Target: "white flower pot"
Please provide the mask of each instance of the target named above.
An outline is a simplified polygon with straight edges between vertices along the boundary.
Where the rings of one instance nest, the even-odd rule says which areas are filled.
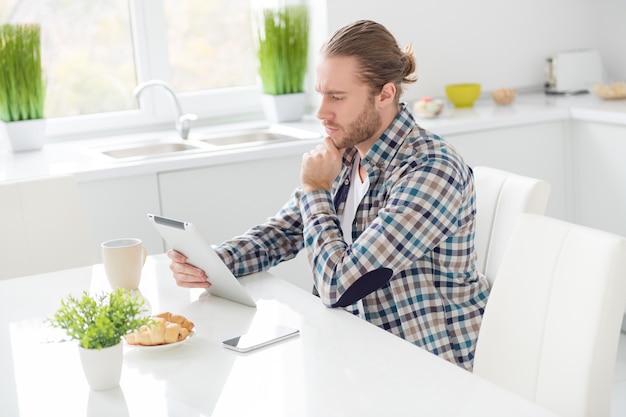
[[[294,93],[296,94],[272,95],[263,94],[261,98],[263,107],[267,120],[274,123],[282,122],[297,121],[301,120],[303,116],[306,103],[306,93]]]
[[[101,349],[86,349],[79,346],[79,353],[84,373],[89,385],[91,389],[97,391],[110,389],[118,386],[121,376],[123,357],[123,345],[121,341],[117,345]]]
[[[6,135],[14,152],[33,150],[38,150],[42,148],[44,143],[46,123],[46,119],[34,119],[30,120],[27,120],[2,123],[6,132]]]

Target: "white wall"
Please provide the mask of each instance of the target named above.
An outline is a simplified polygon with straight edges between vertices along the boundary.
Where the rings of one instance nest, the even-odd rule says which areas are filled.
[[[610,81],[626,81],[626,0],[597,0],[594,12],[595,26],[597,29],[599,47]]]
[[[626,30],[622,27],[626,6],[624,0],[385,0],[327,0],[324,5],[327,18],[326,36],[345,23],[360,19],[373,19],[387,26],[402,46],[412,41],[418,64],[419,81],[407,89],[404,99],[408,101],[415,100],[422,96],[444,97],[444,86],[449,83],[478,82],[482,84],[484,93],[498,88],[541,89],[543,85],[545,58],[556,51],[583,48],[599,48],[610,76],[614,79],[626,76],[625,48]],[[602,20],[610,15],[609,24]],[[315,52],[320,48],[316,43]]]

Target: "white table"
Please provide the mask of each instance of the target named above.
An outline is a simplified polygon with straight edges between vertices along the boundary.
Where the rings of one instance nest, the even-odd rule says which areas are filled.
[[[242,282],[258,302],[256,310],[199,291],[178,288],[171,277],[166,256],[148,257],[139,290],[151,303],[153,312],[170,311],[185,315],[196,323],[196,335],[184,344],[169,350],[151,352],[125,347],[123,372],[119,388],[98,392],[90,390],[83,375],[75,342],[49,342],[59,334],[42,322],[59,307],[60,300],[70,293],[78,295],[84,290],[95,292],[110,290],[101,265],[29,277],[0,281],[0,415],[8,417],[53,415],[74,416],[286,416],[505,416],[550,416],[548,412],[344,311],[325,308],[317,298],[283,280],[265,273],[243,278]],[[242,355],[223,348],[220,341],[244,333],[249,327],[261,323],[278,323],[299,328],[302,335],[256,351]]]

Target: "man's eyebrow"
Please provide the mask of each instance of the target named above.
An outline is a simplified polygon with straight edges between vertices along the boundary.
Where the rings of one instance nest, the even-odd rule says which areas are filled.
[[[335,90],[327,90],[323,91],[318,88],[316,88],[316,91],[319,93],[323,94],[336,95],[347,94],[347,91]]]

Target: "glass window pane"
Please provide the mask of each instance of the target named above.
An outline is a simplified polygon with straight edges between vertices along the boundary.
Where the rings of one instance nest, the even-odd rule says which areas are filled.
[[[250,0],[164,0],[167,23],[168,51],[173,86],[176,91],[183,92],[220,88],[255,85],[256,81],[256,59],[254,53],[250,11]]]
[[[42,59],[47,80],[47,90],[45,114],[46,118],[126,110],[138,108],[132,94],[136,79],[129,15],[128,0],[0,0],[0,21],[12,23],[27,22],[41,23],[42,29]]]

